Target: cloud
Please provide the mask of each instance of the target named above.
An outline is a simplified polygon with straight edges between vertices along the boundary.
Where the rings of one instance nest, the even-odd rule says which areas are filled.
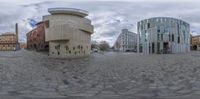
[[[58,0],[30,0],[26,1],[24,0],[20,0],[17,2],[10,0],[5,0],[8,2],[0,2],[0,33],[9,31],[14,32],[14,25],[17,21],[19,23],[20,31],[20,40],[24,42],[26,41],[26,33],[32,29],[28,23],[29,18],[33,19],[37,21],[42,21],[42,16],[48,14],[47,9],[54,7],[66,7],[83,9],[89,11],[90,14],[87,18],[91,19],[94,26],[94,30],[95,32],[92,36],[92,40],[98,40],[96,41],[106,40],[112,45],[121,31],[121,29],[126,28],[133,32],[137,33],[137,22],[144,19],[153,17],[164,16],[178,18],[190,23],[191,27],[191,31],[196,31],[195,34],[200,34],[200,19],[199,21],[200,13],[200,7],[198,1],[193,0],[193,2],[188,2],[184,0],[184,2],[178,1],[174,2],[171,0],[166,0],[163,2],[155,0],[148,1],[146,0],[141,0],[109,1],[108,2],[104,1],[95,1],[85,0],[87,1],[80,0],[70,1],[62,0],[56,1]]]

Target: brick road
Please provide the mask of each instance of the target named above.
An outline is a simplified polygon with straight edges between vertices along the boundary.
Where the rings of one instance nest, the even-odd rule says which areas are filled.
[[[48,57],[46,53],[32,51],[20,50],[22,51],[10,52],[0,52],[0,93],[1,99],[5,97],[5,99],[12,97],[18,99],[28,99],[45,98],[62,99],[66,98],[73,99],[77,99],[81,97],[81,99],[90,99],[89,97],[94,97],[92,99],[120,99],[124,98],[131,99],[135,97],[134,99],[152,99],[161,98],[165,99],[168,98],[177,99],[179,98],[184,99],[182,96],[197,99],[194,97],[198,97],[200,93],[200,52],[192,52],[184,54],[155,55],[146,55],[134,53],[118,53],[114,52],[98,53],[93,53],[90,57],[81,59],[57,59]]]

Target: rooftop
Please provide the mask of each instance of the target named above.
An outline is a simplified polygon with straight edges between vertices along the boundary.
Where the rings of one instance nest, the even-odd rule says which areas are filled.
[[[83,10],[79,9],[71,8],[49,8],[48,11],[49,13],[54,14],[69,14],[76,15],[81,17],[85,17],[88,16],[88,11]]]
[[[7,33],[2,33],[0,36],[5,36],[12,35],[16,35],[14,33],[6,32]]]
[[[168,19],[181,21],[189,25],[186,21],[183,20],[178,18],[168,17],[153,17],[151,18],[140,20],[143,21],[154,19]],[[140,21],[139,20],[139,22],[140,22]]]

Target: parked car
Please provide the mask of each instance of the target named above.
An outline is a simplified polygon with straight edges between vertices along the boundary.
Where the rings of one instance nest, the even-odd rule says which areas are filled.
[[[99,52],[99,50],[97,49],[92,49],[93,52]]]

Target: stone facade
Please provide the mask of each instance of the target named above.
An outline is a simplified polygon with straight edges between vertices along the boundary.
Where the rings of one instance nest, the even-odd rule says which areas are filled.
[[[122,29],[121,33],[118,37],[114,45],[114,50],[119,51],[125,51],[123,52],[128,51],[135,51],[136,50],[137,42],[137,34],[132,32],[128,31],[128,29]]]
[[[37,27],[31,31],[26,34],[27,38],[27,49],[35,50],[40,51],[48,51],[49,47],[49,46],[48,42],[45,42],[45,33],[44,26],[44,22],[39,22],[38,24],[37,22]]]
[[[191,38],[191,42],[192,50],[199,50],[200,52],[200,35],[196,35],[198,36],[192,36]]]
[[[43,15],[43,20],[45,23],[45,41],[49,42],[49,55],[53,57],[69,58],[73,58],[86,56],[90,55],[91,47],[91,35],[93,32],[93,27],[90,20],[85,18],[88,14],[88,12],[83,10],[78,9],[66,8],[51,8],[47,10],[52,14],[44,16]]]
[[[14,51],[18,49],[17,46],[18,48],[17,38],[15,34],[13,33],[5,33],[1,35],[0,36],[0,51]]]
[[[149,54],[152,53],[170,53],[189,52],[190,50],[190,33],[189,35],[190,29],[190,25],[187,23],[181,20],[173,18],[165,17],[156,17],[154,18],[146,19],[139,22],[138,23],[138,52]]]

